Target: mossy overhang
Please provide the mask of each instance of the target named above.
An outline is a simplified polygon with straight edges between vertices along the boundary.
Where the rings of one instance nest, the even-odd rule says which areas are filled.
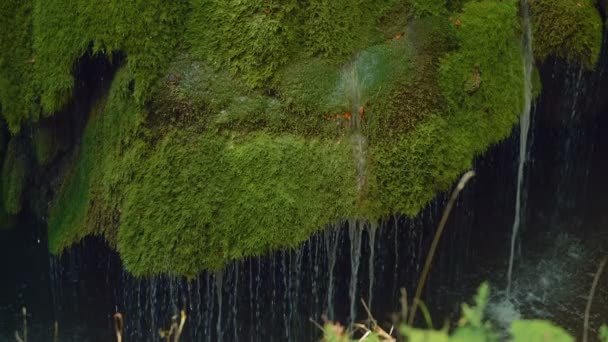
[[[119,252],[128,271],[138,275],[165,273],[189,276],[206,269],[217,269],[232,261],[298,245],[323,226],[344,218],[375,220],[396,212],[413,216],[439,192],[447,190],[459,174],[471,166],[473,158],[509,135],[523,107],[523,74],[519,1],[490,1],[458,2],[457,11],[424,12],[413,19],[411,5],[392,0],[364,1],[357,5],[336,6],[332,1],[318,1],[302,7],[295,0],[282,7],[272,2],[248,3],[189,1],[148,3],[144,12],[127,3],[116,32],[105,27],[114,19],[104,16],[83,32],[77,30],[82,21],[66,20],[76,12],[62,0],[54,0],[58,8],[47,12],[35,1],[34,22],[26,14],[25,33],[19,38],[28,49],[20,50],[20,56],[36,55],[34,66],[21,70],[24,89],[41,96],[41,103],[13,103],[5,108],[31,108],[37,114],[2,113],[15,135],[23,120],[35,125],[41,110],[48,117],[64,103],[65,90],[74,86],[70,68],[86,52],[110,57],[112,51],[125,51],[127,63],[118,71],[107,94],[95,99],[79,144],[73,150],[61,174],[50,211],[49,242],[55,254],[89,234],[102,234]],[[57,30],[56,21],[71,26],[60,32],[68,44],[55,51],[42,29]],[[158,23],[152,35],[141,42],[129,38],[151,22]],[[0,82],[0,101],[6,102],[15,91],[8,82]],[[229,10],[239,14],[223,22],[208,17]],[[105,5],[87,3],[83,16],[88,18]],[[38,146],[40,168],[53,158]],[[21,61],[21,57],[0,60],[2,67]],[[303,25],[301,20],[314,13],[314,23]],[[580,54],[581,64],[590,61],[590,54]],[[2,69],[0,80],[15,79]],[[265,53],[257,54],[268,42],[272,46]],[[369,20],[354,22],[364,12]],[[353,125],[361,110],[362,124]],[[29,14],[28,7],[16,10]],[[365,146],[363,156],[357,146]]]

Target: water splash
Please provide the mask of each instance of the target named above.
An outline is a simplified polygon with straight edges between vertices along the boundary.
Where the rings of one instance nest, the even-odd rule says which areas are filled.
[[[532,88],[533,56],[532,45],[533,41],[531,24],[530,21],[528,1],[522,0],[523,25],[525,28],[525,33],[523,42],[524,50],[524,55],[523,59],[524,65],[524,107],[520,119],[520,135],[519,158],[517,180],[517,189],[514,220],[511,239],[511,244],[509,262],[507,277],[507,298],[511,293],[513,270],[515,249],[520,228],[522,213],[522,197],[524,170],[527,158],[527,144],[530,127],[530,121],[532,105]]]

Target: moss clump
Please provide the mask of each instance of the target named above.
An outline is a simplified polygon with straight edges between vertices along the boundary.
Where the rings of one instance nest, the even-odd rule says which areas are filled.
[[[2,192],[4,203],[4,207],[7,213],[13,215],[19,214],[22,208],[27,176],[29,168],[27,159],[21,139],[17,137],[12,137],[8,144],[2,167]]]
[[[361,1],[341,6],[325,1],[290,1],[280,4],[273,1],[192,1],[192,15],[187,21],[186,38],[190,51],[181,51],[154,95],[154,102],[143,105],[130,91],[135,69],[128,65],[115,77],[107,99],[98,102],[89,118],[83,138],[51,211],[49,237],[52,252],[57,252],[88,234],[102,234],[117,248],[129,272],[139,275],[166,273],[191,276],[204,269],[219,269],[227,262],[297,245],[326,224],[348,217],[375,219],[396,212],[414,215],[440,191],[447,189],[478,153],[509,134],[523,105],[523,68],[517,0],[467,2],[462,13],[450,18],[442,14],[464,2],[439,2],[442,16],[430,16],[412,21],[406,30],[389,34],[394,23],[410,16],[410,12],[399,13],[394,21],[384,17],[387,8],[408,7],[391,0],[377,2]],[[361,107],[366,110],[361,125],[351,124]],[[368,141],[363,151],[352,146],[364,134]],[[132,54],[126,51],[129,64]]]
[[[411,2],[414,16],[418,18],[430,16],[442,16],[447,14],[446,0],[412,0]]]
[[[459,48],[442,58],[439,73],[438,83],[446,103],[445,110],[429,116],[410,133],[396,137],[390,142],[374,146],[372,171],[374,178],[373,190],[379,189],[369,196],[380,203],[380,212],[385,215],[394,212],[401,212],[413,216],[440,191],[448,189],[457,175],[469,167],[473,158],[491,145],[508,136],[523,106],[523,76],[522,53],[519,42],[521,38],[516,35],[519,21],[516,1],[483,1],[467,3],[460,17],[461,27],[456,31]]]
[[[128,85],[130,78],[128,70],[123,69],[116,75],[108,99],[101,99],[91,111],[83,137],[78,149],[74,153],[72,162],[65,173],[62,183],[51,209],[49,220],[49,244],[51,252],[56,253],[89,234],[103,234],[113,244],[117,226],[116,211],[121,199],[123,184],[130,165],[124,161],[124,147],[133,142],[135,132],[143,116],[139,106],[135,104],[129,92]]]
[[[264,134],[233,138],[207,134],[193,135],[177,131],[167,135],[148,156],[141,159],[133,182],[128,188],[118,240],[118,249],[127,269],[134,274],[163,273],[193,275],[203,269],[216,269],[222,267],[227,261],[262,254],[273,249],[295,247],[323,225],[351,214],[356,194],[354,168],[350,146],[327,141],[308,141],[292,136],[272,136]]]
[[[35,108],[35,98],[32,83],[32,76],[35,60],[32,48],[32,18],[33,0],[7,0],[0,3],[0,48],[0,105],[2,109],[2,114],[12,132],[19,132],[22,121],[30,119],[36,119],[39,113]]]
[[[303,2],[294,0],[284,1],[214,1],[192,0],[192,13],[189,20],[186,38],[190,49],[196,58],[208,60],[212,66],[227,68],[232,76],[237,76],[246,85],[253,88],[265,88],[268,81],[272,80],[277,72],[290,61],[307,56],[315,56],[344,61],[355,51],[370,45],[378,35],[377,23],[387,12],[399,5],[399,1],[393,0],[373,1],[369,0],[341,3],[323,0],[314,0]]]
[[[179,37],[184,27],[183,17],[189,2],[185,0],[167,2],[159,0],[149,1],[103,2],[80,0],[76,1],[58,0],[42,1],[38,0],[20,1],[7,0],[0,5],[0,29],[3,33],[0,43],[0,102],[3,108],[3,114],[13,132],[19,131],[22,121],[28,119],[35,121],[40,117],[41,111],[38,105],[42,106],[42,113],[48,116],[62,109],[71,98],[74,85],[74,66],[77,60],[89,51],[110,57],[115,52],[120,51],[128,56],[127,67],[134,82],[134,97],[140,104],[147,100],[158,77],[162,72],[180,41]]]
[[[62,122],[53,120],[43,120],[33,129],[32,143],[36,159],[39,166],[47,166],[55,160],[60,153],[68,149],[67,134],[62,128]]]
[[[569,63],[579,64],[588,69],[594,67],[599,57],[602,43],[602,20],[594,0],[529,0],[533,25],[534,49],[535,58],[542,62],[552,55]]]
[[[6,151],[9,137],[10,137],[3,121],[0,119],[0,170],[2,170]],[[2,183],[2,176],[0,173],[0,230],[8,226],[9,216],[6,210],[4,203],[4,193],[2,190],[3,181]]]

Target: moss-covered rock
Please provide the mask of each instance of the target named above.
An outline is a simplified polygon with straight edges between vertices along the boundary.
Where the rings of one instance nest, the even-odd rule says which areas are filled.
[[[594,67],[599,57],[602,43],[603,23],[594,0],[529,0],[533,26],[534,53],[537,60],[543,62],[551,55],[571,63],[581,65],[589,69]]]
[[[447,190],[459,173],[470,167],[473,158],[508,135],[516,122],[523,105],[523,75],[522,54],[518,32],[519,22],[516,1],[482,1],[466,3],[462,14],[452,20],[461,22],[455,34],[459,45],[457,50],[450,52],[441,59],[438,77],[434,80],[439,86],[441,97],[445,99],[446,106],[437,105],[428,107],[434,113],[429,115],[409,133],[394,136],[392,140],[376,145],[373,149],[372,173],[377,184],[373,185],[376,193],[369,196],[380,204],[381,214],[396,212],[414,215],[440,191]]]
[[[27,158],[22,139],[18,137],[12,137],[8,144],[2,167],[2,192],[5,210],[8,214],[15,215],[20,213],[22,209],[24,194],[29,167]]]
[[[116,74],[108,94],[95,101],[79,144],[75,147],[52,205],[49,221],[49,244],[55,254],[88,234],[102,234],[119,252],[127,269],[137,275],[164,273],[193,275],[202,270],[221,268],[226,262],[297,245],[326,224],[352,217],[373,220],[397,212],[413,216],[440,191],[446,190],[474,157],[509,134],[523,107],[523,68],[517,0],[407,2],[362,0],[343,4],[326,0],[294,1],[202,1],[105,3],[51,1],[47,11],[39,0],[34,0],[32,48],[36,56],[32,73],[34,89],[46,114],[61,108],[70,96],[73,83],[71,65],[86,51],[108,55],[119,50],[126,54],[126,65]],[[55,153],[43,147],[50,138],[41,132],[35,135],[39,164],[47,165]],[[48,44],[51,34],[60,38],[58,47]],[[192,10],[187,17],[180,17],[188,6]]]
[[[125,161],[124,150],[135,141],[134,134],[145,114],[130,95],[129,82],[131,78],[128,69],[121,69],[116,76],[107,98],[102,98],[93,106],[80,144],[74,152],[69,165],[63,175],[62,182],[52,205],[49,217],[49,244],[51,252],[58,253],[64,248],[90,234],[104,234],[111,244],[115,244],[118,210],[124,191],[124,183],[132,166]]]

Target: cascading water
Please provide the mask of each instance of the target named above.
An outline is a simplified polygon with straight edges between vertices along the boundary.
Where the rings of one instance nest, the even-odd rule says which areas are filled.
[[[509,263],[507,277],[507,285],[506,289],[507,297],[510,297],[511,292],[515,251],[516,244],[521,222],[523,205],[522,202],[522,194],[524,183],[524,170],[527,158],[528,137],[530,129],[530,120],[532,108],[532,74],[534,66],[534,58],[532,48],[533,39],[529,13],[528,0],[522,0],[523,25],[525,33],[523,43],[524,55],[523,59],[525,76],[524,77],[525,86],[524,101],[524,107],[520,119],[520,132],[519,159],[517,173],[517,187],[514,220],[511,239]]]

